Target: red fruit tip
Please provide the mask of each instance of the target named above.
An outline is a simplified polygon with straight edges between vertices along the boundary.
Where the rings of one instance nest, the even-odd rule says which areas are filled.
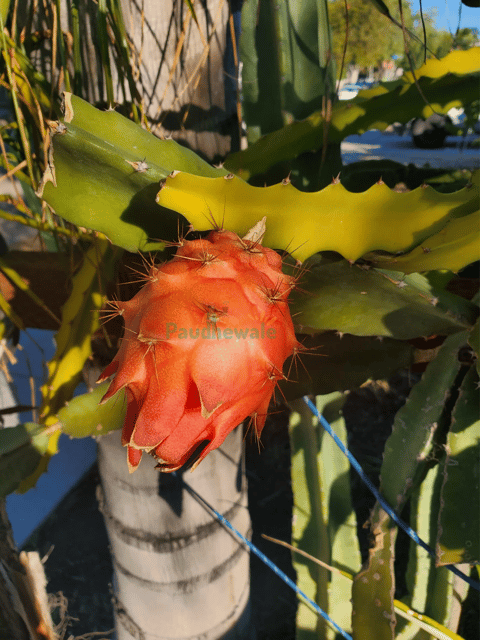
[[[133,473],[135,471],[139,464],[143,454],[142,450],[136,449],[132,447],[127,445],[127,461],[129,473]]]

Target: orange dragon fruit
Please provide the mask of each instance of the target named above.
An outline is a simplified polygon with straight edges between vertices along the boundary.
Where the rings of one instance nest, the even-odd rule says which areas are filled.
[[[270,400],[278,380],[283,379],[282,369],[285,359],[302,347],[296,340],[288,305],[288,296],[295,283],[294,278],[281,272],[282,259],[275,251],[261,246],[255,235],[255,228],[244,238],[223,229],[213,230],[206,238],[190,241],[182,240],[173,259],[161,265],[151,267],[143,287],[129,302],[115,302],[116,310],[124,319],[124,337],[117,355],[100,377],[99,382],[115,374],[102,403],[122,389],[126,389],[127,409],[122,435],[130,471],[137,467],[145,450],[158,460],[158,469],[169,472],[179,469],[196,453],[196,465],[212,450],[218,447],[235,427],[249,416],[258,436],[264,425]]]

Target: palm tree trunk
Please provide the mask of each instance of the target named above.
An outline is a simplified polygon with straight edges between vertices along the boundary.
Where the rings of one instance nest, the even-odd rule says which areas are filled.
[[[177,477],[154,470],[155,461],[146,456],[133,474],[128,473],[125,449],[121,447],[119,431],[99,439],[99,467],[102,484],[98,491],[100,506],[105,518],[114,564],[115,614],[118,640],[168,640],[202,638],[202,640],[252,640],[254,633],[251,627],[249,600],[249,555],[240,542],[215,519],[213,515],[184,488],[181,475]],[[209,454],[196,470],[186,478],[186,482],[246,536],[251,533],[242,456],[242,429],[238,428],[227,439],[221,448]]]
[[[209,511],[184,489],[182,478],[156,472],[154,460],[145,455],[136,473],[128,474],[125,451],[120,445],[120,434],[116,432],[99,440],[99,466],[102,485],[99,489],[100,505],[105,517],[114,564],[115,611],[118,640],[151,639],[253,640],[255,636],[250,620],[249,555],[238,540],[219,523]],[[228,28],[228,1],[209,0],[196,8],[197,24],[184,0],[167,0],[160,10],[157,0],[147,0],[139,5],[131,0],[121,0],[125,21],[135,52],[134,56],[141,76],[139,89],[154,133],[173,136],[210,159],[227,154],[231,137],[217,133],[221,123],[231,115],[225,107],[224,63],[226,32]],[[243,462],[242,429],[237,428],[219,450],[211,452],[193,474],[188,473],[185,481],[247,537],[251,533]]]

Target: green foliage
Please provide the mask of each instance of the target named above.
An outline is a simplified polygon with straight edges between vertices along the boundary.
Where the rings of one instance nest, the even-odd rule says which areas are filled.
[[[333,53],[339,69],[342,60],[346,41],[347,47],[344,65],[346,69],[350,63],[362,67],[379,66],[382,61],[391,59],[392,55],[400,55],[403,51],[403,38],[401,30],[389,20],[387,16],[379,14],[378,10],[370,0],[358,0],[348,5],[348,37],[346,32],[345,5],[344,0],[333,0],[328,3],[328,8],[333,37]],[[409,12],[409,5],[405,2],[405,8]]]
[[[393,640],[395,624],[394,603],[394,578],[393,569],[394,547],[396,533],[393,527],[387,525],[387,517],[384,512],[378,515],[370,530],[374,538],[374,546],[370,549],[368,563],[355,577],[352,592],[352,628],[354,640],[360,640],[367,637],[373,637],[379,640]]]
[[[80,380],[83,367],[91,353],[91,337],[99,327],[99,312],[104,302],[103,296],[106,282],[112,277],[112,254],[108,240],[98,238],[85,254],[82,266],[72,279],[72,290],[62,310],[62,323],[55,337],[56,351],[48,366],[48,379],[42,390],[43,400],[41,416],[47,425],[55,421],[56,414],[72,396]]]
[[[55,337],[56,345],[55,354],[48,364],[48,379],[41,389],[43,398],[40,414],[43,425],[36,425],[39,431],[46,425],[51,425],[57,421],[57,414],[71,398],[81,378],[82,370],[91,352],[91,337],[99,327],[99,311],[104,302],[104,290],[106,282],[112,278],[113,253],[107,239],[97,238],[85,254],[81,267],[72,278],[72,290],[62,310],[61,325]],[[22,482],[14,488],[25,491],[34,486],[39,476],[47,469],[49,460],[57,451],[57,445],[60,431],[55,429],[52,433],[40,431],[47,438],[40,440],[43,448],[37,447],[35,438],[30,442],[28,448],[28,465],[21,465],[14,477]],[[7,458],[4,463],[11,464]]]
[[[443,57],[455,49],[467,50],[473,47],[478,40],[478,30],[467,28],[459,29],[455,34],[435,28],[436,9],[413,13],[413,6],[411,2],[402,2],[402,15],[397,4],[390,2],[390,10],[384,3],[373,0],[358,0],[348,5],[348,38],[347,33],[346,10],[344,0],[331,0],[328,4],[329,14],[333,37],[333,52],[338,66],[342,59],[346,39],[347,45],[345,65],[354,64],[362,68],[379,67],[381,62],[391,60],[393,55],[398,56],[397,66],[408,69],[412,63],[415,70],[425,62],[425,44],[429,56]],[[402,29],[402,20],[406,30],[405,39]],[[408,51],[408,56],[403,52]]]
[[[406,272],[439,268],[457,270],[474,260],[477,254],[475,241],[477,185],[447,196],[421,187],[407,194],[392,193],[385,185],[377,185],[362,194],[351,194],[339,184],[330,185],[317,194],[302,194],[286,183],[268,188],[251,187],[237,178],[225,179],[225,171],[213,169],[194,154],[172,141],[158,140],[113,111],[100,112],[81,100],[66,94],[66,121],[56,127],[50,162],[39,192],[54,209],[69,221],[104,233],[117,245],[130,250],[162,248],[155,238],[172,238],[178,229],[177,217],[169,214],[168,208],[182,213],[196,229],[210,229],[213,219],[242,234],[267,213],[266,245],[286,249],[295,244],[292,254],[302,259],[318,251],[337,251],[352,261],[371,251],[405,252],[428,239],[429,249],[428,255],[418,246],[415,255],[373,257],[377,264]],[[189,172],[168,178],[157,199],[158,207],[152,197],[156,182],[178,167]],[[289,224],[291,211],[297,211],[304,222],[293,236]],[[399,233],[391,234],[389,228],[393,224],[399,225]],[[460,214],[469,214],[446,225],[449,219]],[[459,246],[452,249],[450,237],[452,233]],[[224,177],[211,180],[216,175]]]
[[[460,386],[458,399],[452,414],[452,425],[447,437],[446,454],[441,471],[443,478],[437,547],[437,565],[464,563],[471,564],[480,561],[480,483],[479,474],[480,452],[480,419],[478,413],[480,405],[480,393],[479,378],[475,368],[471,367]],[[468,511],[464,508],[468,503]]]
[[[44,470],[52,453],[52,442],[55,448],[60,432],[76,438],[91,436],[97,437],[116,429],[122,424],[125,415],[126,405],[123,391],[100,406],[99,402],[110,384],[106,381],[91,392],[83,394],[66,403],[58,412],[58,420],[46,430],[44,424],[26,423],[10,429],[0,429],[0,497],[4,497],[10,493],[21,488],[25,490],[30,487],[40,472]]]
[[[0,15],[2,23],[2,25],[4,25],[6,21],[9,12],[10,6],[10,0],[1,0],[0,3]]]
[[[437,554],[444,554],[447,561],[462,561],[463,554],[469,553],[469,562],[478,562],[478,523],[476,515],[465,513],[465,504],[475,501],[473,484],[478,483],[478,443],[480,439],[480,423],[478,419],[478,377],[474,367],[470,366],[467,374],[460,355],[468,337],[468,332],[460,332],[447,339],[436,357],[429,365],[421,381],[413,388],[405,405],[396,415],[392,433],[387,441],[381,472],[380,492],[391,506],[400,514],[407,500],[411,499],[411,525],[433,549],[438,539],[443,541],[437,548]],[[435,560],[412,543],[407,576],[409,591],[406,603],[454,631],[458,622],[458,611],[452,594],[456,591],[460,600],[466,596],[466,586],[444,568],[435,566]],[[354,628],[358,638],[378,620],[375,598],[379,598],[387,620],[394,620],[394,607],[392,597],[394,585],[392,580],[389,594],[379,597],[375,589],[375,597],[367,597],[363,585],[373,585],[380,566],[393,563],[394,551],[391,546],[396,534],[396,527],[377,503],[370,520],[371,531],[375,538],[375,547],[371,550],[367,565],[357,577],[353,591],[353,607],[359,614],[360,626]],[[403,640],[415,637],[416,626],[401,623],[399,637]],[[393,630],[385,623],[382,631],[378,629],[375,637],[394,638]],[[464,499],[462,513],[459,499]],[[447,438],[447,455],[443,447]],[[455,466],[451,482],[449,477]],[[454,558],[448,550],[457,554]]]
[[[16,427],[0,430],[0,499],[18,489],[23,479],[34,473],[47,451],[49,438],[43,432],[42,426],[32,423],[27,423]]]
[[[449,579],[449,572],[446,568],[436,569],[433,558],[419,545],[410,544],[408,563],[406,574],[406,580],[408,595],[402,599],[404,603],[418,611],[425,613],[432,601],[429,597],[436,585]],[[430,523],[438,517],[438,473],[439,469],[438,465],[427,470],[423,482],[413,489],[410,500],[410,524],[422,539],[430,545],[435,545],[435,540],[432,534],[433,528]],[[396,628],[398,640],[405,640],[417,637],[418,629],[415,625],[404,620],[399,620]]]
[[[393,122],[407,122],[415,117],[431,115],[432,111],[445,114],[450,108],[470,104],[477,94],[480,65],[480,47],[466,51],[454,51],[441,60],[429,60],[413,75],[408,71],[397,81],[382,84],[372,89],[362,91],[351,101],[337,102],[332,108],[328,117],[320,111],[316,111],[303,120],[291,123],[276,131],[264,136],[245,150],[230,155],[224,164],[227,169],[245,179],[264,173],[279,163],[286,163],[303,153],[320,149],[327,139],[331,143],[339,142],[352,133],[361,133],[374,128],[383,130]],[[285,174],[278,179],[284,178],[288,170],[282,165]],[[329,176],[336,177],[333,169]]]
[[[243,97],[242,101],[243,117],[247,127],[247,138],[250,144],[256,141],[263,135],[273,132],[290,123],[308,116],[317,109],[322,108],[323,114],[330,109],[335,93],[335,62],[331,54],[332,42],[329,22],[327,0],[304,0],[300,2],[276,3],[272,1],[247,0],[243,5],[240,50],[243,66],[242,75]],[[299,158],[284,170],[279,180],[290,171],[308,190],[316,190],[330,181],[329,171],[336,168],[337,174],[341,165],[339,144],[327,144],[324,154],[308,154]]]
[[[323,434],[323,430],[302,401],[290,402],[293,411],[290,422],[292,454],[292,484],[294,492],[293,555],[299,586],[346,630],[350,628],[350,601],[353,596],[353,633],[355,640],[370,637],[401,640],[434,638],[462,640],[452,629],[458,619],[457,601],[465,599],[466,585],[443,567],[437,568],[433,559],[418,545],[412,544],[407,577],[409,595],[401,601],[394,599],[394,546],[396,530],[383,511],[375,512],[374,530],[375,546],[371,549],[368,562],[356,576],[352,585],[353,574],[349,566],[359,566],[358,543],[353,528],[355,523],[350,501],[349,466],[346,459],[330,437]],[[434,547],[440,499],[435,480],[443,475],[430,465],[424,480],[413,489],[411,496],[411,523],[423,538]],[[297,638],[336,638],[334,631],[314,614],[306,605],[300,602],[297,617]],[[345,442],[346,435],[341,417],[342,394],[337,393],[317,398],[317,408],[331,424],[336,434]]]
[[[351,265],[346,261],[315,265],[308,261],[305,265],[307,271],[299,286],[309,294],[293,292],[291,308],[297,325],[306,333],[314,333],[319,331],[334,330],[356,335],[385,336],[405,340],[436,334],[445,335],[471,327],[479,311],[475,305],[442,289],[432,287],[426,277],[418,274],[406,277],[403,273],[370,269],[366,270],[358,265]]]
[[[332,439],[327,436],[303,401],[299,400],[291,403],[290,434],[292,453],[292,486],[294,497],[292,540],[295,548],[307,553],[328,566],[321,566],[299,554],[293,553],[294,566],[297,572],[297,585],[344,629],[349,629],[351,616],[351,585],[338,570],[356,573],[360,567],[360,553],[356,530],[356,520],[350,497],[349,464]],[[297,618],[297,640],[312,638],[312,631],[319,637],[334,640],[337,634],[304,603],[299,603]],[[317,397],[317,409],[326,416],[340,440],[346,443],[346,430],[341,411],[345,394],[336,392],[331,394]],[[336,567],[337,571],[329,571],[330,566]]]
[[[188,171],[192,174],[214,177],[224,175],[226,171],[213,168],[194,153],[172,140],[160,140],[114,110],[100,111],[79,98],[65,94],[64,120],[55,126],[48,166],[38,193],[61,217],[75,224],[102,232],[116,245],[131,251],[148,251],[162,248],[159,238],[173,238],[178,231],[178,217],[155,204],[155,194],[158,189],[158,182],[174,170]]]
[[[466,342],[468,332],[459,332],[446,340],[435,359],[430,363],[421,381],[414,386],[406,403],[396,415],[392,433],[386,443],[381,475],[381,492],[389,504],[398,509],[404,504],[413,487],[421,481],[433,452],[435,445],[435,433],[441,426],[440,421],[444,410],[445,400],[454,384],[461,365],[457,358],[458,349]],[[402,456],[397,455],[402,450]]]
[[[256,141],[260,136],[278,129],[289,122],[306,117],[321,104],[322,96],[335,94],[335,73],[329,54],[331,40],[327,14],[327,0],[305,0],[301,3],[295,2],[278,4],[268,1],[246,0],[242,12],[241,58],[243,63],[243,104],[244,116],[248,126],[248,139],[250,143]]]
[[[427,47],[432,54],[439,58],[446,56],[451,50],[467,50],[475,46],[478,41],[478,29],[474,29],[466,28],[457,30],[457,32],[453,34],[448,31],[438,30],[435,27],[435,11],[430,13],[423,13],[423,21],[420,12],[413,15],[406,14],[405,21],[406,25],[410,32],[417,36],[417,40],[413,39],[408,39],[408,55],[403,55],[397,63],[405,68],[410,68],[410,64],[415,69],[419,68],[424,63],[425,55],[425,50],[423,44],[426,36]]]
[[[123,390],[102,404],[98,404],[108,389],[109,381],[99,385],[90,392],[75,397],[58,412],[58,421],[52,428],[57,428],[71,437],[78,438],[90,436],[97,437],[119,428],[123,423],[126,409],[125,395]]]
[[[453,37],[453,47],[459,48],[463,50],[467,50],[475,46],[479,39],[480,32],[478,28],[461,28],[456,31]]]
[[[372,263],[380,267],[398,269],[406,273],[421,271],[440,270],[446,268],[456,272],[478,259],[478,211],[461,218],[449,220],[442,230],[428,238],[424,244],[401,256],[385,256],[371,255]]]

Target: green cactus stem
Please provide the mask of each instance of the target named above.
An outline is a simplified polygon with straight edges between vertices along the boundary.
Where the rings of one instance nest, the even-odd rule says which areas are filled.
[[[351,265],[345,260],[324,264],[310,260],[304,265],[305,272],[299,284],[300,290],[293,293],[291,306],[299,332],[308,333],[335,329],[349,334],[386,336],[401,340],[413,339],[419,336],[446,335],[470,328],[475,321],[478,310],[476,305],[441,288],[432,287],[427,278],[419,274],[407,276],[399,272],[370,269],[357,265]]]
[[[443,484],[441,490],[437,546],[437,565],[464,563],[472,564],[480,562],[480,421],[478,413],[480,405],[480,392],[479,379],[476,368],[471,366],[460,387],[459,396],[452,413],[452,422],[446,445],[446,455],[441,466],[441,472],[443,476]]]
[[[349,463],[330,437],[323,437],[324,431],[303,401],[299,400],[290,404],[293,410],[290,420],[290,435],[292,451],[292,486],[294,494],[293,528],[292,537],[294,546],[327,564],[352,574],[358,570],[360,565],[360,553],[356,530],[356,521],[350,497]],[[351,584],[339,573],[330,571],[295,553],[293,557],[299,587],[313,599],[345,630],[350,629],[351,607]],[[304,604],[299,602],[297,617],[297,640],[315,637],[324,640],[334,640],[336,634]],[[343,393],[334,393],[317,397],[317,407],[326,417],[339,437],[346,443],[346,430],[341,410],[345,397]]]
[[[212,167],[193,152],[172,140],[161,140],[113,110],[100,111],[72,94],[66,92],[64,103],[64,119],[60,122],[52,123],[52,141],[49,152],[48,166],[41,183],[38,192],[59,216],[81,227],[102,232],[115,244],[130,251],[146,251],[162,249],[163,245],[158,239],[176,237],[179,220],[177,215],[158,206],[155,201],[159,180],[166,177],[173,169],[211,177],[224,175],[226,171]]]
[[[319,251],[335,251],[352,262],[372,251],[380,250],[392,253],[404,252],[428,242],[429,238],[443,229],[451,219],[467,220],[478,208],[478,186],[476,177],[472,186],[450,194],[437,193],[431,187],[419,188],[407,193],[392,192],[384,183],[374,185],[363,193],[350,193],[337,181],[316,193],[299,192],[288,180],[270,187],[252,187],[233,174],[215,179],[174,172],[163,182],[156,202],[184,215],[197,230],[207,230],[214,221],[242,235],[262,217],[267,216],[267,230],[263,241],[267,246],[288,251],[297,259],[302,261]],[[448,249],[445,253],[445,263],[436,268],[450,269]],[[401,270],[396,263],[393,269]],[[466,265],[472,260],[468,255]]]
[[[107,240],[98,238],[86,252],[82,266],[72,279],[72,290],[70,295],[62,309],[62,323],[55,337],[56,351],[53,358],[48,364],[48,380],[42,388],[43,401],[41,411],[42,418],[46,425],[55,423],[57,413],[72,396],[80,378],[83,367],[91,352],[91,335],[99,328],[99,311],[103,305],[105,284],[112,276],[111,272],[114,260],[114,254]]]

